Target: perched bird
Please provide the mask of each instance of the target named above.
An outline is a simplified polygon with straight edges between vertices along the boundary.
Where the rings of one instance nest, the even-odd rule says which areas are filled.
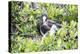
[[[60,24],[55,21],[53,21],[47,18],[49,17],[45,14],[44,13],[41,17],[41,19],[38,24],[37,26],[39,33],[43,36],[44,36],[49,32],[51,34],[56,33],[56,31],[59,30],[57,29],[61,27],[61,24]]]

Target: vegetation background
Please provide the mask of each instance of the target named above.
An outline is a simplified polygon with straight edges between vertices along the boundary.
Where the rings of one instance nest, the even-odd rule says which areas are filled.
[[[11,13],[9,18],[11,21],[10,20],[11,27],[10,38],[11,44],[8,46],[10,47],[9,50],[11,53],[16,52],[31,52],[46,51],[61,50],[77,49],[78,47],[78,27],[77,29],[78,21],[78,9],[77,5],[60,4],[44,3],[38,3],[39,7],[39,8],[35,10],[30,6],[31,4],[31,2],[23,2],[15,1],[11,1],[9,5],[9,8],[11,8],[10,12],[11,10]],[[51,36],[47,35],[47,36],[43,41],[43,42],[37,38],[33,40],[31,37],[30,39],[28,35],[25,34],[30,34],[34,37],[38,37],[39,35],[37,28],[37,25],[38,21],[40,18],[43,12],[42,9],[44,7],[45,7],[48,13],[48,15],[49,19],[54,20],[58,20],[60,24],[61,23],[62,24],[62,28],[61,28],[57,31],[55,36],[53,35]]]

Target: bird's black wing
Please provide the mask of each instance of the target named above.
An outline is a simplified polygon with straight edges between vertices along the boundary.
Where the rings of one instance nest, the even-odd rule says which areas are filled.
[[[52,26],[54,23],[58,28],[59,26],[59,28],[63,26],[55,21],[49,20],[47,20],[47,23],[49,27],[53,27]]]
[[[47,25],[42,25],[40,28],[40,32],[44,34],[50,30],[50,27]]]

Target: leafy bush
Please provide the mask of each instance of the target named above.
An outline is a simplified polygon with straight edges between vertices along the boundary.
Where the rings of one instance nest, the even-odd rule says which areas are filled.
[[[31,52],[46,51],[58,50],[71,49],[77,49],[78,47],[78,33],[77,29],[78,30],[77,26],[78,22],[77,17],[78,19],[78,12],[77,7],[76,5],[56,4],[42,3],[38,3],[39,7],[40,8],[34,11],[34,9],[30,7],[30,3],[26,2],[21,2],[24,3],[23,8],[20,8],[19,4],[18,6],[19,1],[11,1],[11,26],[14,27],[12,26],[16,27],[13,32],[11,30],[11,34],[14,34],[12,35],[11,36],[11,50],[12,54],[14,52]],[[47,9],[48,13],[48,15],[49,19],[54,20],[59,20],[62,25],[62,28],[61,28],[57,31],[55,35],[53,34],[51,37],[49,34],[42,40],[44,41],[40,40],[34,40],[31,38],[27,38],[22,35],[14,35],[17,34],[33,34],[35,36],[39,36],[37,29],[36,30],[37,26],[36,28],[39,18],[40,20],[40,17],[43,11],[42,12],[42,7],[45,7]]]

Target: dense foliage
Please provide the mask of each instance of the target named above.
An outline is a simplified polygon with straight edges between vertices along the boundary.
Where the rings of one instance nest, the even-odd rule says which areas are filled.
[[[11,34],[12,34],[11,37],[11,52],[31,52],[46,51],[58,50],[71,49],[77,49],[78,47],[78,30],[77,26],[78,22],[78,9],[76,5],[58,4],[42,3],[38,3],[39,7],[37,10],[35,10],[30,6],[31,2],[11,2],[11,29],[12,27],[11,31],[12,29]],[[39,20],[41,15],[42,15],[43,11],[42,12],[42,7],[45,7],[48,13],[48,15],[49,19],[53,20],[57,20],[62,24],[62,28],[59,29],[56,33],[56,35],[52,34],[54,35],[50,36],[49,33],[43,41],[42,41],[38,39],[39,40],[34,40],[31,38],[27,38],[23,36],[25,35],[15,35],[18,34],[32,34],[34,36],[39,36],[39,34],[37,30],[37,26],[38,20]],[[20,5],[20,3],[23,3],[23,5]]]

